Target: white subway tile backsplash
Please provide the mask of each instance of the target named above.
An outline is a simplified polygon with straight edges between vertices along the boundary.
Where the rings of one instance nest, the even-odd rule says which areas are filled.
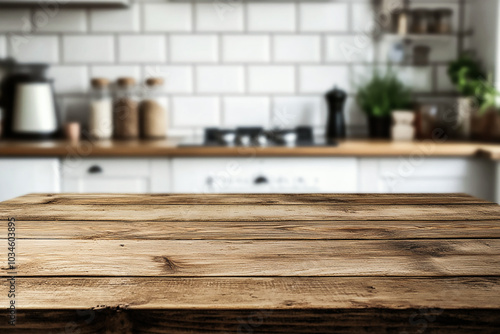
[[[220,125],[220,100],[216,97],[173,97],[172,122],[173,127],[197,127],[216,126]]]
[[[222,37],[223,49],[223,62],[268,62],[270,59],[270,38],[266,35],[227,35]]]
[[[53,36],[29,35],[19,43],[18,37],[14,35],[10,35],[10,56],[14,57],[17,61],[22,62],[56,63],[59,61],[59,57],[58,36]]]
[[[432,91],[432,67],[414,67],[407,66],[403,67],[395,68],[395,72],[398,78],[406,85],[411,88],[413,92],[419,92],[419,93]]]
[[[83,32],[87,31],[87,20],[86,11],[83,9],[60,9],[54,16],[47,20],[47,24],[42,25],[40,24],[36,26],[36,31],[43,32]]]
[[[140,6],[136,4],[128,8],[120,9],[91,9],[90,14],[90,24],[92,32],[134,32],[140,30]]]
[[[268,127],[270,119],[270,101],[268,97],[226,97],[223,102],[224,104],[223,122],[223,126],[231,127],[242,126],[257,126]]]
[[[319,36],[284,35],[279,35],[274,37],[274,61],[279,62],[319,62],[321,59],[321,37]]]
[[[281,32],[292,32],[296,30],[296,12],[294,3],[267,3],[249,2],[247,5],[247,13],[248,27],[249,31],[267,31],[272,32],[276,31]]]
[[[119,36],[119,48],[118,53],[120,62],[126,63],[135,62],[162,62],[166,61],[166,37],[161,35],[126,35],[124,36]]]
[[[292,66],[250,66],[248,69],[248,80],[249,86],[248,88],[250,93],[266,93],[270,94],[275,93],[291,93],[295,92],[295,68]]]
[[[6,58],[7,56],[7,40],[5,36],[0,35],[0,58]]]
[[[90,72],[91,78],[101,77],[109,80],[113,82],[120,77],[130,77],[135,78],[138,84],[142,79],[140,66],[109,65],[101,66],[94,65],[90,67]]]
[[[143,19],[145,32],[186,32],[192,30],[192,14],[191,4],[177,3],[163,3],[159,4],[155,3],[148,3],[144,5],[144,15]]]
[[[357,33],[370,33],[377,24],[374,10],[372,5],[370,1],[362,1],[361,3],[352,3],[352,21],[351,19],[353,30]],[[385,21],[380,21],[383,25]],[[382,28],[386,28],[384,25]]]
[[[244,22],[243,3],[239,2],[230,3],[224,3],[215,1],[208,3],[198,3],[195,5],[196,11],[196,31],[242,31],[244,27]]]
[[[196,76],[197,78],[196,85],[198,93],[243,93],[245,88],[244,85],[244,68],[241,66],[199,66],[196,70]]]
[[[158,65],[156,66],[146,66],[144,70],[145,77],[160,77],[164,79],[163,91],[170,93],[193,93],[193,70],[192,66],[168,66]]]
[[[326,62],[368,62],[374,60],[374,46],[372,40],[364,36],[351,35],[349,36],[330,36],[326,37]]]
[[[275,97],[273,101],[274,107],[273,106],[272,122],[271,127],[288,128],[304,125],[311,126],[319,126],[324,124],[324,102],[322,97]]]
[[[170,58],[172,62],[185,63],[216,62],[218,59],[218,39],[216,35],[170,35]]]
[[[346,91],[350,91],[350,81],[349,70],[347,66],[340,65],[338,66],[302,66],[300,69],[300,77],[299,84],[301,93],[316,93],[323,94],[335,86]]]
[[[63,36],[63,61],[70,63],[110,63],[114,61],[114,38],[110,35],[70,35],[66,36]]]
[[[309,32],[316,31],[333,31],[344,32],[348,30],[348,3],[327,3],[329,2],[321,3],[306,3],[304,2],[299,4],[300,12],[300,30]]]
[[[87,68],[84,66],[66,66],[50,66],[48,73],[48,77],[54,79],[54,86],[56,94],[79,93],[84,93],[88,91],[89,81]]]
[[[30,33],[32,25],[31,21],[30,10],[28,9],[8,9],[2,8],[0,11],[0,32],[19,32]]]

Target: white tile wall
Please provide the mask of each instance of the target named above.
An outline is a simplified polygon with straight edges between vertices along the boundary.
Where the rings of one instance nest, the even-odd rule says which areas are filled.
[[[96,32],[128,32],[139,31],[140,27],[140,6],[136,4],[126,9],[92,9],[90,12],[90,21],[91,31]]]
[[[197,92],[202,93],[244,93],[244,68],[241,66],[200,66],[196,68],[196,76],[197,80],[196,82]]]
[[[19,32],[30,33],[32,25],[31,22],[30,10],[26,9],[11,9],[7,10],[3,8],[0,12],[0,32]]]
[[[166,62],[166,37],[161,35],[124,35],[119,37],[118,41],[119,45],[118,50],[119,62],[123,63],[146,62]]]
[[[220,100],[216,97],[175,97],[173,100],[173,126],[178,127],[194,127],[215,126],[220,124]]]
[[[17,36],[11,34],[10,39],[10,56],[15,57],[20,62],[34,62],[57,63],[59,59],[59,50],[58,46],[59,40],[57,36],[28,35],[25,39],[19,40]]]
[[[187,63],[214,62],[218,60],[219,49],[218,48],[218,37],[215,35],[170,35],[170,56],[172,62]]]
[[[234,4],[214,1],[209,3],[198,3],[195,5],[196,15],[196,31],[242,31],[244,28],[244,16],[242,3],[235,2]]]
[[[296,18],[295,3],[268,3],[248,2],[248,27],[249,31],[270,31],[268,32],[277,31],[283,32],[287,31],[290,32],[296,30]]]
[[[87,17],[85,9],[59,9],[57,14],[50,18],[45,25],[40,24],[36,26],[36,30],[40,32],[58,32],[62,31],[67,32],[83,32],[87,31]]]
[[[163,90],[168,93],[183,93],[187,94],[193,92],[193,70],[192,66],[164,66],[159,65],[155,66],[145,66],[144,73],[144,77],[160,77],[164,79]]]
[[[349,30],[348,21],[349,23],[348,14],[348,3],[304,3],[306,2],[300,4],[300,27],[301,31],[335,31],[344,32]]]
[[[270,59],[270,37],[265,35],[228,35],[223,37],[223,62],[268,62]]]
[[[98,76],[113,80],[122,76],[131,76],[141,83],[148,76],[164,77],[163,95],[171,110],[169,130],[171,134],[201,134],[202,127],[211,126],[258,125],[283,126],[312,125],[319,132],[324,128],[325,112],[324,92],[336,85],[350,92],[346,114],[347,124],[363,127],[366,120],[354,101],[355,88],[371,77],[374,59],[385,63],[391,42],[383,41],[376,55],[371,38],[366,38],[367,29],[377,24],[370,0],[224,1],[190,1],[136,0],[130,9],[62,9],[50,19],[39,9],[0,9],[0,58],[15,55],[24,62],[47,62],[54,65],[50,72],[56,81],[55,86],[63,108],[69,110],[68,116],[85,118],[89,79]],[[457,57],[458,37],[442,40],[417,42],[431,47],[430,66],[418,68],[411,66],[396,67],[397,75],[412,87],[415,92],[434,95],[454,91],[446,73],[446,62]],[[454,28],[458,27],[457,0],[425,0],[425,7],[449,7],[455,11]],[[469,45],[467,37],[463,44]]]
[[[341,65],[336,66],[304,66],[300,68],[300,93],[311,93],[322,94],[336,86],[348,91],[350,90],[350,76],[348,67]]]
[[[71,94],[78,93],[84,93],[88,91],[88,86],[89,81],[87,68],[84,66],[61,66],[51,66],[47,76],[54,79],[54,87],[58,94],[63,94],[67,93]]]
[[[159,4],[153,3],[148,3],[144,5],[144,27],[146,32],[174,32],[191,31],[192,25],[191,4],[173,3],[163,3]]]
[[[138,82],[140,82],[142,77],[141,74],[141,70],[140,66],[135,66],[113,65],[104,65],[106,66],[99,65],[95,65],[90,67],[90,74],[92,78],[96,77],[100,77],[107,78],[112,81],[114,81],[120,77],[130,77],[134,78]]]
[[[248,73],[249,93],[293,93],[295,90],[295,68],[292,66],[250,66],[248,69]]]
[[[223,126],[229,127],[244,126],[269,126],[270,116],[270,99],[267,97],[226,97],[223,102]]]
[[[300,125],[317,126],[324,124],[324,102],[322,97],[295,97],[278,97],[274,98],[274,105],[272,119],[272,126],[275,127],[286,128],[295,127]]]
[[[113,36],[109,35],[70,35],[68,36],[63,36],[63,61],[70,63],[110,63],[114,61],[114,43]]]
[[[278,35],[274,37],[274,61],[279,62],[319,62],[321,59],[321,37],[319,36],[286,35]]]

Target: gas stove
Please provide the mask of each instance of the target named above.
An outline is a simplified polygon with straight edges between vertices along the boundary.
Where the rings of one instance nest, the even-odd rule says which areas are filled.
[[[267,130],[262,127],[239,127],[234,129],[212,128],[205,128],[203,140],[189,140],[178,145],[183,146],[232,147],[239,146],[248,147],[252,146],[265,147],[274,147],[278,146],[287,147],[303,147],[326,146],[336,146],[337,142],[327,141],[321,139],[315,138],[311,127],[302,126],[291,129],[275,129]]]

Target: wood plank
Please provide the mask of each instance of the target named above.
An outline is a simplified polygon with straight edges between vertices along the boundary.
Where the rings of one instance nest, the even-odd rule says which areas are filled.
[[[420,333],[463,334],[477,333],[486,334],[497,334],[500,324],[497,310],[481,309],[442,310],[438,309],[411,309],[407,310],[373,309],[354,310],[350,309],[320,310],[309,309],[299,310],[275,310],[271,311],[263,309],[238,310],[133,310],[119,309],[37,311],[37,310],[22,311],[18,312],[18,323],[15,327],[7,325],[6,310],[0,310],[0,330],[11,334],[70,333],[86,334],[90,333],[123,334],[152,334],[235,333],[308,333],[354,333],[358,334],[369,333]]]
[[[250,205],[291,205],[315,205],[319,204],[340,205],[413,205],[466,204],[496,204],[464,194],[340,194],[247,194],[243,195],[229,194],[205,194],[201,195],[185,194],[68,194],[30,194],[2,202],[4,204],[50,204],[79,205],[83,204],[130,205],[168,205],[175,204],[179,205],[208,204],[239,205],[243,204]]]
[[[255,240],[251,241],[159,240],[32,240],[18,240],[18,276],[57,276],[61,275],[90,276],[251,276],[466,276],[500,275],[500,239],[466,240],[373,240],[275,241]],[[8,268],[1,267],[0,275],[7,277]],[[7,247],[0,254],[6,259]]]
[[[464,239],[480,238],[487,239],[500,238],[500,220],[471,221],[316,221],[283,221],[279,222],[263,221],[253,223],[241,222],[225,222],[215,221],[210,223],[197,221],[181,222],[161,222],[139,221],[130,222],[116,221],[94,221],[90,223],[83,221],[22,221],[18,220],[16,230],[18,239],[57,239],[112,240],[216,240],[251,240],[255,239],[266,240],[336,240],[349,239],[353,240],[378,239],[453,239],[460,238]],[[0,230],[6,230],[8,221],[3,219],[0,223]]]
[[[267,309],[277,310],[310,309],[361,309],[370,308],[411,309],[430,308],[453,309],[500,309],[500,277],[448,277],[426,278],[376,277],[205,277],[201,278],[149,277],[78,277],[30,278],[18,277],[16,280],[17,290],[21,292],[16,297],[19,310],[32,310],[109,308],[114,309],[121,307],[133,310],[177,309],[217,309],[224,310]],[[8,282],[4,278],[0,284],[2,290],[6,291]],[[1,298],[0,305],[2,309],[7,307],[7,298]]]
[[[19,204],[3,205],[0,209],[4,217],[14,217],[18,220],[77,220],[92,221],[101,220],[142,221],[146,220],[151,221],[245,221],[252,222],[263,221],[342,220],[385,220],[389,221],[400,220],[444,221],[449,220],[483,220],[500,219],[500,205],[427,205],[423,206],[401,205],[366,205],[361,206],[351,205],[317,205],[313,206],[299,205],[194,205],[190,206],[182,205],[145,205],[141,206],[133,205],[66,205],[48,204],[41,206],[27,206]]]

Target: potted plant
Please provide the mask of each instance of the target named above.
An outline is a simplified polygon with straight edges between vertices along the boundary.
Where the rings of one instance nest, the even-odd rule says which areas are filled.
[[[369,130],[369,134],[371,138],[390,138],[391,116],[391,112],[398,109],[406,109],[411,107],[411,91],[390,71],[383,75],[376,71],[370,81],[358,89],[356,100],[361,109],[365,112],[368,118]]]
[[[485,75],[481,68],[480,63],[468,55],[463,53],[457,60],[450,63],[448,69],[448,74],[452,83],[454,83],[460,95],[457,102],[457,122],[458,136],[464,139],[470,138],[471,136],[477,139],[491,139],[499,136],[494,132],[498,132],[497,128],[500,121],[498,113],[497,102],[499,94],[492,82],[491,78],[486,79]]]

